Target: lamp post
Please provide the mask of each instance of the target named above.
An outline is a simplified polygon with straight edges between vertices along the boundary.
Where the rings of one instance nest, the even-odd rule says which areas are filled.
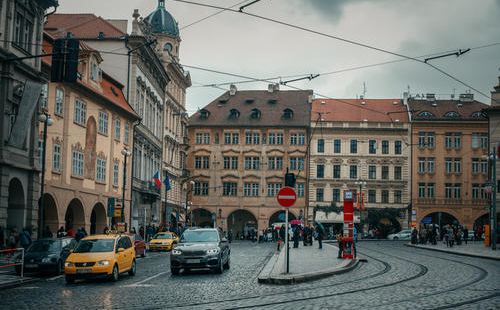
[[[366,187],[367,183],[368,182],[361,180],[359,180],[355,182],[355,185],[359,186],[359,198],[358,202],[360,206],[359,215],[360,213],[360,223],[361,225],[362,213],[361,207],[362,201],[362,191],[363,187]],[[363,227],[362,228],[363,230]]]
[[[121,153],[124,157],[123,176],[122,196],[122,204],[121,221],[123,224],[124,220],[125,202],[126,177],[127,161],[127,156],[128,158],[131,154],[131,153],[128,149],[124,148],[125,149],[122,149]]]
[[[39,210],[39,218],[38,237],[39,239],[43,237],[44,221],[44,187],[45,183],[44,181],[45,175],[46,153],[46,148],[47,136],[48,126],[51,126],[53,123],[53,121],[49,114],[44,112],[39,115],[39,120],[43,125],[43,133],[42,156],[41,161],[42,165],[41,178],[41,182]]]
[[[195,183],[192,179],[191,181],[187,182],[186,184],[186,188],[185,205],[185,228],[187,227],[188,223],[188,198],[189,194],[192,190]],[[191,189],[189,189],[189,184],[191,184]]]

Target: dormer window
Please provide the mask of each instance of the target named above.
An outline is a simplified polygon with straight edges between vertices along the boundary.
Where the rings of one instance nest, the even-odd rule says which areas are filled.
[[[253,119],[260,119],[261,115],[261,113],[259,109],[252,109],[250,117]]]
[[[451,112],[447,112],[444,116],[444,117],[451,118],[460,118],[460,114],[454,111],[449,111]]]
[[[236,109],[231,109],[230,112],[229,118],[234,119],[235,119],[239,118],[240,114],[240,112]]]
[[[473,118],[484,118],[484,116],[482,112],[478,111],[477,111],[471,114],[472,119]]]
[[[286,119],[292,119],[293,117],[293,110],[289,109],[285,109],[284,111],[283,109],[283,118]]]
[[[93,81],[98,81],[99,79],[99,68],[96,62],[92,62],[91,65],[91,72],[90,76]]]
[[[208,118],[210,114],[211,113],[207,110],[201,110],[200,113],[200,119],[208,119]]]
[[[245,101],[246,104],[250,104],[254,103],[255,100],[251,98],[247,99]]]
[[[418,117],[426,118],[429,118],[434,117],[434,114],[430,112],[426,111],[424,111],[420,113],[419,112]]]

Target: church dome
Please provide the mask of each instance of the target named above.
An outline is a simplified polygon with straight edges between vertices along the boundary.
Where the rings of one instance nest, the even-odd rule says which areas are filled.
[[[179,37],[179,30],[178,25],[176,21],[172,16],[165,8],[165,0],[159,0],[157,9],[147,16],[145,19],[151,26],[153,33],[160,33],[168,35],[175,37]]]

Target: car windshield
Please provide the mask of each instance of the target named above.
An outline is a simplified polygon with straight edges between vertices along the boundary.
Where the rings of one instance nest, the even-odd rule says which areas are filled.
[[[156,234],[153,239],[173,239],[173,235],[171,234]]]
[[[34,242],[28,250],[27,252],[58,252],[62,249],[60,247],[60,242],[59,242],[55,240],[36,240],[38,241],[34,241]]]
[[[84,240],[81,240],[78,245],[74,251],[74,253],[83,253],[104,252],[111,252],[114,250],[114,246],[115,240],[113,239],[88,239]]]
[[[213,230],[186,230],[183,234],[181,238],[181,242],[217,242],[219,241],[217,232]]]

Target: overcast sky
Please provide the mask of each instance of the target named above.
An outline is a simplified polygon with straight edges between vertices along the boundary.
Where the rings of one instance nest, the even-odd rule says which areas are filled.
[[[476,47],[500,42],[500,0],[262,0],[248,7],[245,11],[395,52],[409,56],[417,56],[439,52]],[[224,12],[192,26],[182,29],[187,25],[219,10],[196,6],[171,0],[166,0],[166,8],[178,22],[181,29],[180,59],[182,64],[200,67],[257,78],[265,78],[324,73],[399,59],[395,56],[236,13]],[[410,60],[351,71],[319,76],[311,81],[305,80],[289,84],[304,89],[312,89],[318,94],[334,98],[355,98],[363,93],[363,82],[366,86],[366,98],[400,98],[409,86],[411,94],[436,93],[447,99],[454,91],[456,95],[468,91],[466,87],[425,65]],[[474,49],[458,58],[454,56],[431,61],[437,66],[482,92],[489,95],[500,74],[500,44],[491,47]],[[135,7],[144,17],[156,8],[157,0],[60,0],[59,13],[93,13],[104,18],[131,20]],[[222,94],[223,90],[212,87],[199,87],[203,85],[239,81],[243,79],[188,68],[194,84],[187,92],[187,110],[191,114]],[[196,2],[225,7],[232,6],[244,0],[190,0]],[[255,82],[237,85],[238,89],[267,89],[267,82]],[[489,104],[491,100],[477,93],[475,99]]]

